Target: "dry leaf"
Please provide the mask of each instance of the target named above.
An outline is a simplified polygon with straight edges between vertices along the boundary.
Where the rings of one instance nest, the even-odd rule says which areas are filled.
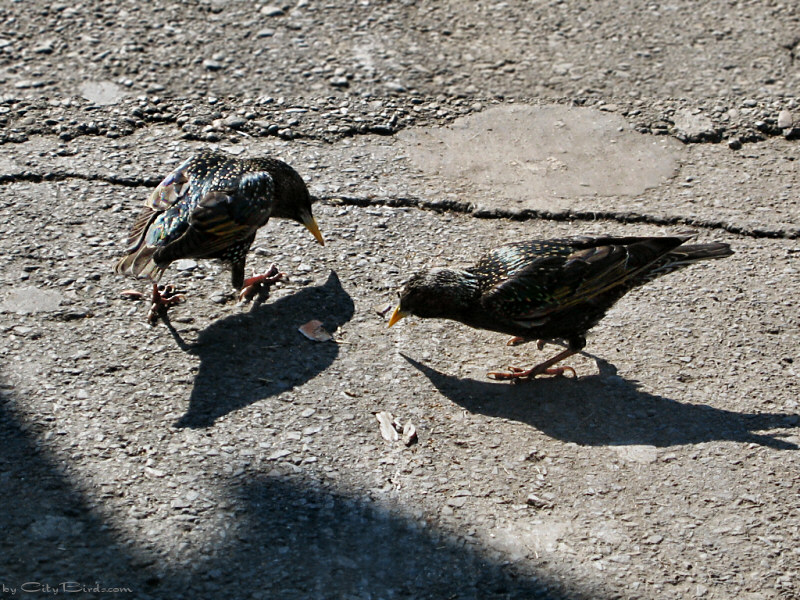
[[[374,415],[380,424],[380,431],[383,438],[388,441],[393,442],[399,440],[399,434],[393,423],[394,419],[393,415],[388,412],[379,412]]]
[[[333,339],[333,337],[329,332],[325,330],[321,321],[317,320],[311,320],[299,328],[299,330],[304,336],[313,341],[320,342],[329,341]]]
[[[394,307],[394,303],[390,303],[379,307],[374,307],[375,312],[381,317],[385,317],[387,313],[389,313]]]
[[[140,300],[144,298],[144,294],[140,291],[129,289],[125,289],[120,292],[120,296],[122,299],[133,300]]]
[[[406,446],[410,446],[418,441],[416,429],[412,422],[408,421],[404,426],[402,432],[402,436],[403,442]]]

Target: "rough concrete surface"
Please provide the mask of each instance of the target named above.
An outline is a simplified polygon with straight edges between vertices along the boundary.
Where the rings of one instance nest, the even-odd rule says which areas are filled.
[[[81,598],[446,599],[790,599],[800,597],[799,235],[800,10],[792,2],[345,2],[277,4],[241,1],[44,3],[0,2],[0,527],[0,597],[33,597],[65,593]],[[447,322],[409,318],[387,331],[385,311],[409,275],[426,266],[470,264],[487,248],[518,239],[586,234],[663,234],[693,228],[701,241],[727,241],[736,254],[666,276],[626,296],[591,334],[585,352],[571,363],[580,375],[514,385],[488,380],[487,370],[532,365],[555,347],[505,346],[506,337]],[[110,271],[142,199],[181,159],[208,145],[242,156],[272,154],[292,164],[310,184],[325,248],[295,224],[271,221],[259,234],[247,266],[257,270],[275,262],[290,275],[259,305],[236,305],[225,266],[209,261],[181,261],[166,273],[188,299],[153,328],[145,324],[146,305],[122,291],[147,287]],[[376,414],[386,412],[417,430],[416,444],[384,441]],[[313,343],[297,331],[310,320],[320,319],[336,341]]]

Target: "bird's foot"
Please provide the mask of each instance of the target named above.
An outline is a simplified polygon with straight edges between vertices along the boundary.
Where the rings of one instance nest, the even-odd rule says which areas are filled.
[[[522,369],[518,367],[509,366],[507,371],[495,371],[487,373],[487,377],[500,381],[504,380],[519,381],[532,379],[539,375],[550,375],[558,377],[564,376],[565,372],[571,372],[574,378],[577,378],[577,373],[571,366],[551,367],[543,364],[529,369]]]
[[[550,375],[557,377],[563,377],[566,372],[571,372],[573,378],[577,379],[577,374],[574,368],[570,366],[563,366],[561,367],[552,367],[544,369],[535,374],[539,374]]]
[[[265,274],[257,275],[247,279],[243,282],[243,286],[239,293],[238,298],[240,302],[247,302],[251,300],[256,296],[268,291],[270,286],[285,277],[287,273],[280,272],[275,264],[272,264]]]
[[[165,315],[169,307],[181,303],[186,300],[184,294],[177,293],[177,289],[171,283],[160,287],[154,283],[153,290],[152,303],[147,316],[147,320],[150,325],[155,325],[158,320],[161,316]]]
[[[532,368],[526,370],[511,366],[507,372],[500,371],[490,372],[486,376],[496,380],[504,380],[521,381],[533,379],[538,375],[552,375],[557,377],[562,376],[569,371],[577,378],[577,372],[570,366],[556,367],[552,366],[575,354],[577,350],[568,348],[552,358]]]
[[[496,371],[488,372],[487,375],[490,379],[501,380],[510,380],[529,377],[531,370],[524,370],[517,367],[509,366],[507,371]]]

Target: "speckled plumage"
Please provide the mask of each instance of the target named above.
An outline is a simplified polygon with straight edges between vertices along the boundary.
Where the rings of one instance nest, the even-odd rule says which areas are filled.
[[[321,244],[322,239],[311,212],[311,200],[305,184],[297,172],[284,162],[271,158],[238,159],[220,152],[204,150],[191,157],[164,179],[145,202],[127,240],[127,255],[117,263],[115,270],[158,281],[169,264],[181,258],[205,258],[220,259],[231,264],[233,286],[239,288],[243,285],[246,255],[255,238],[256,232],[272,217],[292,219],[305,225]]]
[[[582,237],[548,240],[535,240],[512,244],[492,250],[471,267],[459,270],[438,268],[422,272],[412,277],[400,292],[400,301],[390,324],[409,314],[424,317],[453,319],[472,327],[505,333],[527,340],[566,339],[569,349],[560,355],[560,360],[582,349],[585,344],[585,335],[626,292],[659,276],[700,260],[729,256],[732,252],[727,244],[717,243],[683,246],[691,234],[668,237]],[[552,360],[523,374],[529,376],[551,371]]]

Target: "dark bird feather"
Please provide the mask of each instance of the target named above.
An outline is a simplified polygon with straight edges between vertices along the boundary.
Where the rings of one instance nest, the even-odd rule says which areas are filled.
[[[258,230],[272,217],[292,219],[306,226],[319,242],[324,243],[311,211],[311,200],[305,183],[295,170],[282,161],[271,158],[238,159],[220,152],[204,150],[189,158],[161,182],[146,201],[130,232],[127,242],[127,255],[116,264],[115,271],[149,279],[156,283],[172,261],[184,258],[211,258],[223,260],[231,264],[233,287],[242,288],[246,256]]]
[[[563,374],[565,367],[551,369],[552,365],[584,348],[586,334],[626,292],[660,276],[701,260],[726,257],[732,254],[730,247],[723,243],[684,245],[693,235],[683,234],[669,237],[581,237],[547,240],[534,240],[507,245],[490,251],[473,266],[463,269],[436,268],[414,275],[400,292],[400,301],[390,321],[390,326],[406,315],[451,319],[476,328],[506,333],[525,340],[566,340],[569,348],[553,359],[529,370],[513,369],[511,373],[492,373],[499,378],[531,377],[543,373]]]

